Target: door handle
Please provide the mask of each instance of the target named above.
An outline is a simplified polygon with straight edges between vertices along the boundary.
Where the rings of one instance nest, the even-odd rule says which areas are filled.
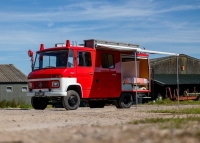
[[[116,76],[116,74],[112,74],[112,76]]]
[[[92,71],[91,73],[90,71],[89,75],[93,75]]]

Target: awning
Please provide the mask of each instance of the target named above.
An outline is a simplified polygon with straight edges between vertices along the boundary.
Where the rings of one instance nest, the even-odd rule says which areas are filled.
[[[157,84],[164,85],[177,85],[177,74],[155,74],[154,76],[154,80]],[[196,84],[200,84],[200,74],[179,74],[179,84],[181,85]]]
[[[125,45],[127,46],[117,45],[112,45],[108,44],[96,43],[96,49],[108,49],[112,50],[125,51],[130,51],[139,52],[153,54],[159,54],[170,55],[179,56],[179,54],[175,53],[164,52],[158,51],[147,50],[139,48],[138,45],[133,45],[129,46]]]

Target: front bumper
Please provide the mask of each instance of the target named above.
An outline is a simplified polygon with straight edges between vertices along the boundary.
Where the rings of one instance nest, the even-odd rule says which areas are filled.
[[[67,96],[67,92],[58,92],[56,91],[52,92],[54,91],[48,92],[50,91],[45,91],[43,96],[40,97],[51,97],[55,96],[53,97],[57,96],[55,97],[63,96]],[[35,93],[37,92],[33,91],[31,92],[27,92],[27,96],[31,97],[35,96]]]

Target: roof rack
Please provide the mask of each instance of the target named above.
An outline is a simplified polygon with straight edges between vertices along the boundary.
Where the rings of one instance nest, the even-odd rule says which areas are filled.
[[[106,41],[93,39],[88,39],[90,40],[84,40],[84,47],[94,48],[96,49],[109,50],[126,51],[131,51],[144,53],[153,54],[161,54],[170,55],[179,56],[179,54],[175,53],[163,52],[159,51],[155,51],[143,49],[140,48],[138,44],[119,43],[119,42]]]
[[[135,44],[123,43],[110,41],[98,40],[94,39],[90,39],[88,40],[84,40],[84,46],[87,47],[99,49],[111,49],[116,50],[125,51],[129,50],[128,51],[132,50],[136,51],[141,48],[138,47],[141,45]]]

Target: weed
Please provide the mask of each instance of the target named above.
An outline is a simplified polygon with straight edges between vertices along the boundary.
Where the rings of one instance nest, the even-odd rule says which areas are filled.
[[[200,108],[198,108],[194,107],[196,108],[192,108],[178,109],[173,109],[159,110],[153,110],[147,112],[158,113],[164,113],[179,114],[200,114]]]
[[[32,106],[28,104],[27,104],[23,101],[18,101],[18,102],[13,99],[14,100],[8,101],[4,100],[0,101],[0,108],[10,108],[8,107],[15,108],[32,108]]]
[[[152,101],[145,104],[154,105],[177,105],[177,103],[178,101],[173,101],[168,98],[167,98],[163,100],[159,100],[155,102]],[[200,103],[200,101],[192,100],[187,100],[183,101],[179,101],[179,103],[182,105],[199,105]]]
[[[185,118],[179,118],[181,117],[175,118],[152,118],[141,120],[132,121],[131,124],[149,124],[156,123],[158,124],[160,128],[164,129],[165,128],[180,128],[184,125],[185,125],[189,122],[195,121],[200,122],[200,117],[193,116],[193,117],[191,116],[189,116]],[[163,124],[164,123],[166,124]]]

